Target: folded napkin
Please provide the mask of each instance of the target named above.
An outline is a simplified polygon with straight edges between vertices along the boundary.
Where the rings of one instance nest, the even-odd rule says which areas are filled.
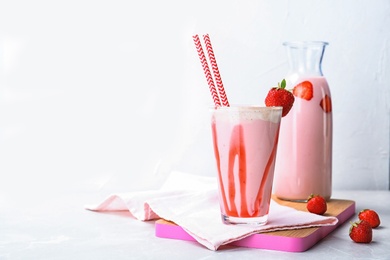
[[[226,225],[222,223],[219,206],[217,190],[217,179],[199,176],[181,172],[172,172],[169,176],[167,180],[160,189],[151,191],[136,192],[112,194],[99,204],[95,205],[85,205],[86,209],[97,211],[113,211],[128,210],[136,219],[144,221],[162,218],[173,222],[179,225],[197,241],[209,249],[213,250],[217,250],[219,246],[241,239],[256,233],[312,227],[335,225],[339,220],[335,217],[327,217],[296,210],[292,208],[280,205],[274,201],[271,201],[268,222],[265,226],[260,226]]]

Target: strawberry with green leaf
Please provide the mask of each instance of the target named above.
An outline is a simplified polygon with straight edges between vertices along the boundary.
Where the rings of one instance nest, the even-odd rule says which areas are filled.
[[[281,83],[278,83],[278,87],[274,87],[270,89],[265,99],[265,103],[267,107],[278,106],[283,108],[282,113],[282,117],[286,116],[291,109],[295,100],[293,94],[289,91],[285,89],[286,85],[286,82],[284,78]]]
[[[372,241],[373,233],[371,225],[366,221],[364,220],[360,220],[355,222],[351,222],[351,225],[349,231],[349,235],[352,240],[357,243],[369,243]]]
[[[308,199],[307,201],[307,205],[306,206],[308,211],[315,214],[322,215],[327,211],[327,203],[325,199],[322,196],[318,195],[311,194]]]
[[[364,220],[368,222],[371,226],[373,228],[377,228],[380,224],[380,220],[379,216],[377,212],[371,209],[364,209],[359,212],[358,216],[360,220]]]

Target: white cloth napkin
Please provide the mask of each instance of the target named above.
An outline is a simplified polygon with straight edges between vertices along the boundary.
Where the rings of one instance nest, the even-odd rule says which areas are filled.
[[[255,233],[302,228],[335,225],[339,220],[335,217],[327,217],[296,210],[292,208],[280,205],[272,200],[271,203],[268,223],[263,226],[255,226],[227,225],[222,223],[220,213],[217,190],[217,183],[216,178],[211,178],[188,174],[181,172],[172,172],[165,183],[159,190],[113,194],[109,196],[102,202],[96,205],[85,205],[86,209],[97,211],[115,211],[128,210],[136,219],[144,221],[162,218],[174,222],[179,225],[197,241],[209,249],[213,250],[217,250],[219,246],[244,238]]]

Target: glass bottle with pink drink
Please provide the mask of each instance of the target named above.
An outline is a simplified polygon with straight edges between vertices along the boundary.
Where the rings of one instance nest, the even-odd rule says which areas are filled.
[[[287,84],[286,89],[291,89],[295,97],[294,105],[288,115],[283,118],[280,128],[279,146],[276,160],[274,186],[273,191],[276,196],[281,199],[295,201],[306,201],[311,194],[318,194],[327,199],[331,198],[332,186],[332,107],[330,90],[326,79],[323,75],[321,67],[324,52],[327,42],[286,42],[282,44],[287,48],[290,70],[286,78]]]

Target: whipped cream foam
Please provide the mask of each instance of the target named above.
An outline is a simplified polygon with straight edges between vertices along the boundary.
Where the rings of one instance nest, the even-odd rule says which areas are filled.
[[[271,107],[249,106],[231,106],[229,107],[219,107],[213,110],[214,118],[217,120],[225,120],[241,122],[244,121],[249,121],[259,119],[276,123],[280,122],[281,118],[282,111],[282,107]]]

